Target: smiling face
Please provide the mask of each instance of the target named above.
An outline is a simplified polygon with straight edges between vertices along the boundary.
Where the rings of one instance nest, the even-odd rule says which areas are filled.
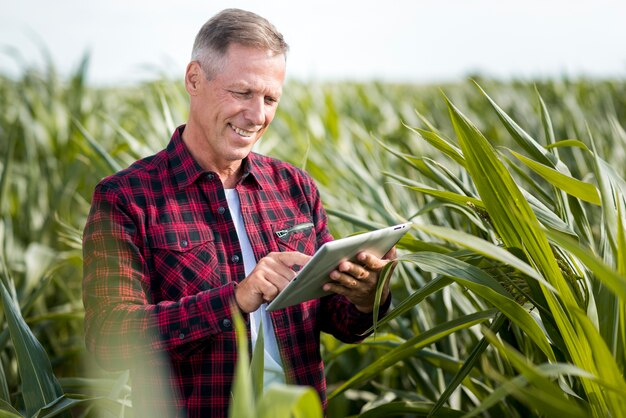
[[[218,172],[223,181],[237,173],[242,161],[249,153],[254,145],[261,137],[274,117],[281,94],[285,75],[285,55],[273,55],[261,49],[231,43],[218,69],[208,80],[198,61],[193,61],[188,65],[185,80],[186,88],[190,95],[190,112],[188,122],[183,134],[183,140],[198,163],[205,169]]]

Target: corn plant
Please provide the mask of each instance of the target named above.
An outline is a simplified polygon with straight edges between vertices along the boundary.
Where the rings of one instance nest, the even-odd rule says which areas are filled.
[[[386,353],[347,380],[330,395],[331,399],[397,367],[411,365],[414,378],[407,377],[392,397],[376,397],[360,416],[384,416],[409,412],[433,415],[482,414],[497,416],[624,416],[626,412],[624,366],[626,276],[624,272],[624,210],[626,183],[598,154],[593,137],[589,147],[579,140],[555,141],[550,116],[541,96],[538,100],[543,128],[549,143],[542,147],[484,92],[480,90],[494,113],[498,116],[517,149],[502,146],[495,148],[481,131],[446,98],[456,143],[428,123],[429,129],[411,129],[457,165],[456,170],[445,169],[441,164],[382,145],[413,170],[412,175],[398,175],[389,169],[386,176],[408,190],[431,197],[423,210],[408,218],[416,222],[416,229],[429,238],[406,240],[401,245],[407,252],[400,259],[433,276],[399,302],[394,311],[376,326],[398,321],[398,327],[408,323],[402,316],[416,314],[424,300],[448,289],[455,299],[445,304],[451,311],[445,322],[415,323],[413,335],[392,334],[367,342],[373,347],[383,347]],[[558,151],[564,150],[578,152],[587,170],[588,182],[574,177]],[[449,351],[441,339],[478,324],[482,326],[462,337],[463,345]],[[433,387],[426,373],[442,376],[440,388]],[[430,214],[442,208],[456,213],[443,217]],[[396,371],[394,385],[403,380]],[[374,387],[383,388],[386,377]],[[428,250],[434,240],[439,246]],[[446,404],[457,409],[443,409]]]
[[[376,334],[358,345],[344,345],[326,334],[321,338],[330,396],[328,416],[396,416],[404,414],[442,416],[624,416],[624,204],[626,148],[626,83],[618,80],[540,80],[535,83],[478,79],[478,84],[460,83],[437,86],[372,83],[288,83],[275,120],[256,150],[291,162],[308,170],[318,182],[335,236],[412,219],[416,228],[400,242],[400,261],[391,280],[394,300],[392,312],[376,325]],[[70,412],[75,416],[132,416],[128,373],[110,374],[99,369],[84,350],[82,327],[80,236],[96,181],[131,162],[163,148],[175,126],[186,120],[187,99],[182,83],[163,80],[125,88],[92,88],[86,83],[89,58],[85,57],[72,77],[62,80],[49,59],[43,69],[25,67],[19,80],[0,77],[0,244],[3,319],[0,331],[0,412],[7,416],[54,416]],[[252,377],[253,393],[242,396],[262,408],[258,378]],[[298,396],[280,391],[279,397],[299,403]]]
[[[248,352],[247,333],[243,319],[235,307],[234,321],[237,340],[238,361],[236,365],[235,378],[233,386],[233,396],[229,412],[231,418],[243,417],[256,418],[290,417],[299,418],[321,418],[323,414],[322,407],[318,394],[313,388],[275,383],[265,390],[263,384],[264,360],[264,340],[262,323],[260,327],[251,362]]]

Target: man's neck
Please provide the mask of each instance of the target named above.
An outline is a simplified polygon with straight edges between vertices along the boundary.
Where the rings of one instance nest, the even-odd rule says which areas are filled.
[[[187,124],[182,134],[182,140],[192,157],[205,171],[209,171],[217,173],[225,188],[234,188],[243,174],[243,165],[241,160],[227,162],[221,166],[216,164],[207,153],[203,152],[196,147],[193,141],[190,140],[190,135],[193,135],[192,130]]]

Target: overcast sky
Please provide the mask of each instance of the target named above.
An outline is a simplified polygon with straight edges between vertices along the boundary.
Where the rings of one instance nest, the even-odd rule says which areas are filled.
[[[319,79],[359,80],[378,79],[400,81],[433,82],[456,79],[476,73],[504,78],[557,77],[563,76],[626,77],[626,0],[576,0],[321,0],[302,2],[294,0],[263,1],[121,0],[0,0],[0,72],[16,75],[20,67],[6,50],[15,47],[27,63],[41,63],[38,44],[44,44],[61,73],[67,74],[75,68],[86,51],[92,54],[88,80],[99,83],[129,82],[153,77],[161,71],[175,77],[182,77],[195,35],[202,24],[212,15],[225,7],[239,7],[259,13],[273,22],[284,35],[291,48],[288,63],[288,76],[304,80]]]

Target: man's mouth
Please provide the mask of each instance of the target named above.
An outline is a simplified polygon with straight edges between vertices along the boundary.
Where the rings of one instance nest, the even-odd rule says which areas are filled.
[[[229,124],[232,129],[239,135],[243,137],[250,137],[256,132],[254,131],[248,131],[237,127],[231,124]]]

